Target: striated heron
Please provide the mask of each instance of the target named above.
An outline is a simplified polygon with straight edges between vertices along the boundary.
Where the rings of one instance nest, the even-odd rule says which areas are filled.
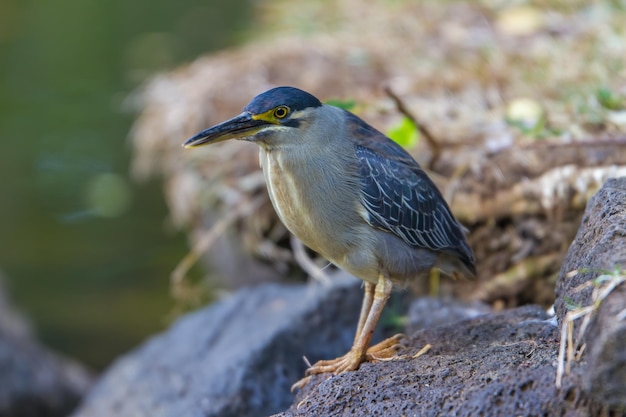
[[[417,162],[400,146],[350,112],[322,103],[312,95],[294,87],[277,87],[257,96],[245,107],[240,115],[203,131],[186,141],[183,145],[188,148],[234,139],[254,142],[260,146],[260,160],[272,204],[284,225],[306,245],[336,265],[365,282],[365,293],[353,346],[348,353],[336,359],[318,361],[307,370],[307,375],[328,372],[338,373],[354,370],[364,361],[393,356],[402,336],[398,335],[370,347],[371,337],[394,285],[402,285],[437,268],[450,275],[461,274],[470,277],[475,275],[474,256],[466,240],[463,228],[454,217],[440,192]],[[309,378],[305,378],[293,386],[302,387]]]

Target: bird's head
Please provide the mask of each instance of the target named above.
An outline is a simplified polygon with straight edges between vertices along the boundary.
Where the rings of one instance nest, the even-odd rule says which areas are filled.
[[[188,139],[183,145],[186,148],[196,147],[232,139],[239,139],[256,142],[261,145],[276,146],[296,140],[301,137],[304,130],[316,116],[317,111],[322,108],[322,104],[316,97],[302,90],[292,87],[278,87],[267,91],[257,96],[245,107],[240,115],[209,128]]]

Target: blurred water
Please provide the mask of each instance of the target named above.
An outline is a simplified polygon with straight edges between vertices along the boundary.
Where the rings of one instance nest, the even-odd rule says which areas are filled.
[[[28,314],[44,342],[99,369],[113,357],[164,326],[172,304],[168,291],[168,275],[186,250],[184,235],[166,229],[167,214],[158,183],[136,185],[128,178],[130,151],[126,137],[133,115],[124,112],[122,104],[128,93],[150,74],[176,66],[203,53],[233,44],[250,18],[246,1],[166,0],[1,0],[0,5],[0,269],[7,273],[12,299]]]

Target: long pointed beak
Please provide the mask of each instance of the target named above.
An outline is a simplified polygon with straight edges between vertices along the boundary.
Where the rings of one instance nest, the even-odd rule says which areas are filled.
[[[220,142],[231,139],[239,139],[253,136],[265,126],[269,123],[263,120],[255,120],[250,113],[244,112],[237,116],[207,129],[190,138],[183,143],[183,147],[188,148],[192,148]]]

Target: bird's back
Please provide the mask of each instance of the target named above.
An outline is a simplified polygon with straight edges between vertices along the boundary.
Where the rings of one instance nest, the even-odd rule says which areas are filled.
[[[414,159],[400,146],[353,114],[347,112],[348,125],[352,131],[352,136],[361,139],[354,145],[360,168],[361,201],[368,213],[367,222],[372,226],[392,234],[412,248],[430,250],[441,254],[440,258],[451,259],[457,258],[460,262],[462,271],[465,275],[475,275],[474,256],[466,240],[464,229],[454,217],[448,205],[437,187]]]

